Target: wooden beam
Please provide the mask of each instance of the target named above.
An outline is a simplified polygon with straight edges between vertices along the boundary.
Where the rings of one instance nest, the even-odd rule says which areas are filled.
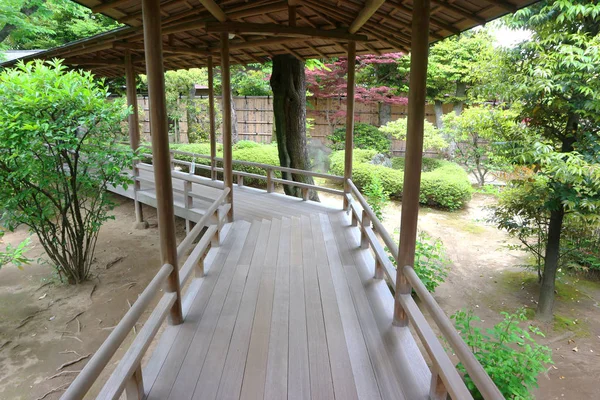
[[[114,1],[110,1],[99,4],[90,8],[93,13],[99,13],[127,4],[133,3],[136,0],[112,0]]]
[[[288,11],[288,25],[292,27],[293,27],[297,26],[296,21],[297,23],[297,9],[296,5],[289,4]]]
[[[479,24],[485,24],[486,20],[474,14],[456,6],[451,4],[444,0],[431,0],[431,2],[453,13],[478,23]]]
[[[181,46],[163,45],[163,52],[169,53],[180,54],[196,55],[201,56],[208,56],[212,53],[206,48],[203,49],[190,47]],[[112,47],[116,49],[122,49],[135,50],[144,51],[144,43],[116,42],[115,42]]]
[[[210,32],[247,33],[264,34],[300,35],[315,38],[339,39],[353,41],[367,41],[369,37],[362,35],[350,34],[342,30],[324,30],[306,27],[298,27],[273,24],[246,23],[240,22],[214,23],[208,22],[205,26],[205,31]]]
[[[356,33],[371,17],[381,6],[386,0],[367,0],[366,4],[361,10],[355,20],[353,21],[348,30],[351,33]]]
[[[167,123],[168,119],[166,103],[162,48],[161,17],[159,12],[160,8],[160,0],[142,0],[144,41],[145,47],[146,70],[149,99],[149,111],[155,184],[157,196],[157,210],[161,260],[163,264],[169,264],[174,267],[167,280],[166,291],[177,293],[177,298],[170,311],[169,321],[173,326],[183,323],[181,300],[181,291],[178,271],[177,244],[175,233],[175,226],[171,169],[171,160],[169,146],[168,127]]]
[[[223,164],[224,186],[229,188],[230,190],[227,196],[227,203],[231,205],[228,215],[228,221],[233,222],[233,182],[232,159],[232,121],[231,86],[229,50],[229,40],[227,32],[221,32],[220,36],[221,46],[221,68],[222,90],[222,103],[223,135],[222,139],[223,147]]]
[[[210,14],[214,16],[218,21],[223,22],[227,20],[227,16],[219,6],[214,0],[199,0],[199,1],[210,13]]]
[[[209,122],[210,128],[209,132],[210,138],[210,145],[211,167],[211,180],[217,180],[216,161],[215,162],[216,155],[216,129],[215,114],[214,91],[214,76],[213,57],[209,56],[207,60],[208,80],[209,104]]]
[[[354,107],[355,103],[354,99],[355,83],[356,46],[355,41],[350,41],[348,44],[348,51],[347,62],[348,66],[347,79],[346,117],[345,151],[344,178],[344,193],[350,193],[350,186],[348,180],[352,178],[353,150],[354,118]],[[347,209],[349,205],[348,203],[347,196],[344,196],[344,209]]]
[[[397,262],[397,272],[395,294],[394,324],[400,326],[408,326],[408,316],[400,303],[400,296],[411,293],[412,289],[402,271],[405,265],[413,266],[415,259],[419,205],[419,199],[423,145],[424,125],[426,98],[426,88],[429,42],[429,32],[430,0],[413,0],[412,31],[410,75],[407,117],[407,133],[403,190],[400,235],[400,244]]]

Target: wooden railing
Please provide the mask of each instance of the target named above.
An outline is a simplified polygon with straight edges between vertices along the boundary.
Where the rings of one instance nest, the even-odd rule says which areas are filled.
[[[469,399],[473,398],[459,373],[411,294],[399,295],[400,304],[407,314],[432,362],[432,377],[429,396],[433,399],[445,399],[448,393],[453,399]],[[484,398],[496,400],[504,399],[501,393],[456,330],[450,320],[418,277],[412,266],[404,266],[401,271],[407,279],[414,291],[440,331],[443,337],[458,358]],[[352,216],[352,224],[359,226],[361,233],[361,249],[371,248],[375,257],[375,265],[374,278],[379,279],[387,278],[393,288],[396,284],[396,268],[392,263],[381,241],[385,244],[394,259],[398,259],[398,247],[377,217],[353,182],[348,180],[350,192],[345,194]]]
[[[99,393],[96,399],[117,400],[125,391],[127,399],[142,399],[144,395],[141,361],[156,334],[176,300],[177,292],[166,292],[162,296],[150,316],[136,336],[129,348]],[[78,400],[83,398],[124,341],[152,300],[158,293],[175,266],[166,264],[162,267],[94,355],[65,392],[60,399]],[[191,248],[191,252],[179,272],[180,286],[184,285],[195,269],[197,278],[204,276],[204,260],[211,246],[218,246],[220,231],[230,205],[223,204],[230,190],[226,187],[177,247],[178,259],[183,259]],[[198,244],[192,244],[199,238]]]
[[[270,193],[275,191],[275,184],[279,184],[292,186],[301,188],[304,200],[308,200],[309,190],[319,191],[341,196],[345,195],[342,190],[285,179],[275,177],[275,172],[283,172],[312,177],[323,178],[338,183],[343,183],[344,177],[328,174],[272,165],[240,160],[232,160],[233,168],[233,174],[236,178],[236,183],[240,186],[244,186],[244,178],[256,179],[266,182],[266,190]],[[172,170],[177,165],[181,165],[191,168],[193,162],[176,159],[177,155],[201,159],[211,160],[210,155],[174,150],[170,150]],[[223,168],[209,165],[199,164],[194,163],[194,169],[210,171],[210,176],[213,176],[213,172],[223,173]],[[237,166],[254,167],[265,171],[265,175],[246,172],[234,169]],[[222,158],[216,157],[215,161],[223,163]],[[146,157],[152,157],[151,153],[141,154]]]

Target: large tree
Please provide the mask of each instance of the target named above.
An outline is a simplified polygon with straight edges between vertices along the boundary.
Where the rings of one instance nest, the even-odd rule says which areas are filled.
[[[540,319],[551,320],[564,219],[567,213],[575,213],[590,217],[597,217],[600,204],[600,162],[598,150],[600,135],[600,4],[586,0],[549,0],[520,11],[509,21],[510,26],[532,30],[532,38],[511,51],[507,62],[503,64],[509,68],[506,88],[512,92],[510,97],[519,99],[521,106],[520,119],[526,123],[531,133],[517,140],[518,156],[520,162],[534,166],[535,180],[544,183],[547,191],[544,207],[549,216],[541,289],[537,313]]]
[[[310,163],[307,150],[306,125],[306,95],[305,66],[304,62],[289,54],[273,56],[273,67],[270,82],[273,93],[273,105],[275,124],[275,131],[280,162],[280,166],[304,170],[310,170]],[[282,174],[285,179],[306,183],[314,184],[312,177],[284,172]],[[301,198],[301,189],[285,184],[284,189],[286,194]],[[311,191],[309,199],[319,201],[318,195],[315,191]]]

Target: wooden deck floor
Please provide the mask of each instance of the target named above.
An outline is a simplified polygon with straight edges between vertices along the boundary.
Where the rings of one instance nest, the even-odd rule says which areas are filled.
[[[225,227],[227,233],[220,247],[212,249],[206,261],[207,276],[192,281],[189,295],[184,302],[185,321],[181,326],[168,326],[144,369],[144,383],[148,399],[427,399],[430,373],[408,328],[392,327],[393,299],[384,281],[373,280],[374,261],[369,251],[359,249],[359,229],[352,227],[345,212],[315,203],[250,189],[235,187],[235,222]]]

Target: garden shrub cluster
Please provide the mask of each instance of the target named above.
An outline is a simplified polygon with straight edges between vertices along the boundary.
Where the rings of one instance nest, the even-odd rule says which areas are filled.
[[[354,149],[372,149],[379,153],[384,153],[386,154],[390,152],[391,142],[388,134],[381,131],[376,127],[369,124],[361,123],[356,123],[354,127],[354,136],[353,141]],[[343,150],[345,146],[346,127],[344,126],[333,131],[333,134],[327,137],[331,142],[330,147],[334,150]]]
[[[461,208],[471,198],[472,190],[467,174],[462,167],[454,163],[436,159],[424,159],[424,171],[422,175],[420,195],[420,203],[428,205],[453,210]],[[391,197],[401,197],[403,188],[403,170],[371,164],[371,160],[378,151],[366,149],[355,149],[353,155],[353,182],[361,189],[367,188],[371,184],[373,179],[377,178]],[[343,175],[344,163],[344,154],[342,150],[331,154],[330,161],[330,173],[337,175]],[[395,161],[395,166],[403,165],[403,161]]]

